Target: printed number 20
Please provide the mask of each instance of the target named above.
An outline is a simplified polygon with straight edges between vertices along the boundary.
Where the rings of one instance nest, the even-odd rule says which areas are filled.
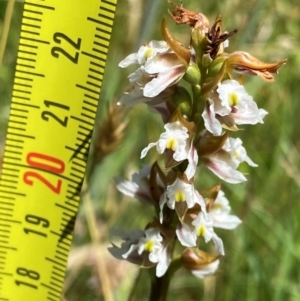
[[[59,174],[63,173],[65,169],[65,165],[63,161],[57,158],[47,155],[35,152],[31,152],[27,154],[26,160],[29,165],[30,166],[50,172],[50,173]],[[51,182],[38,172],[34,171],[26,171],[23,176],[23,181],[28,185],[32,186],[34,183],[33,179],[37,179],[45,185],[55,193],[59,194],[61,190],[62,180],[58,179],[56,184],[52,184]]]

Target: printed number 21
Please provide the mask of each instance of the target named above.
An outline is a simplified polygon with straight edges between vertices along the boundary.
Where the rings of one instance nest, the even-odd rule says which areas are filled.
[[[81,39],[79,37],[76,42],[70,38],[66,35],[64,33],[56,32],[53,36],[53,40],[58,44],[69,45],[76,49],[76,50],[80,50],[81,43]],[[55,58],[59,58],[60,54],[61,54],[71,61],[73,63],[77,64],[78,62],[79,56],[79,52],[74,52],[76,53],[72,55],[62,48],[57,46],[51,48],[51,55],[55,57]]]

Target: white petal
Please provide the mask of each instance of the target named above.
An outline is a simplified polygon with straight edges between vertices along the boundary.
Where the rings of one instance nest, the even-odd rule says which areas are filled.
[[[258,165],[253,162],[247,155],[245,158],[245,162],[249,163],[247,164],[253,167],[257,167]]]
[[[167,52],[170,48],[166,41],[163,41],[153,40],[149,42],[149,47],[155,49],[157,53],[162,53]]]
[[[183,65],[182,63],[175,53],[166,53],[159,55],[155,56],[152,60],[147,61],[145,65],[145,71],[149,74],[155,74],[169,72],[173,69]]]
[[[119,105],[123,105],[127,108],[129,108],[136,104],[145,102],[148,100],[143,96],[143,92],[142,89],[138,88],[134,88],[133,90],[128,93],[124,93],[120,99],[117,104]]]
[[[263,109],[259,109],[259,114],[261,119],[262,119],[269,113],[267,111]]]
[[[217,217],[221,215],[228,215],[231,209],[228,199],[225,197],[225,193],[221,190],[219,190],[219,191],[212,208],[210,208],[209,216],[210,215],[213,219],[215,216]]]
[[[145,71],[143,66],[142,66],[136,70],[128,76],[130,83],[134,84],[138,84],[139,87],[142,87],[147,83],[152,80],[152,76],[151,76],[146,72]]]
[[[119,177],[118,177],[114,179],[118,190],[125,195],[134,198],[136,198],[145,204],[152,204],[152,198],[151,194],[149,190],[149,184],[143,183],[142,182],[138,184],[135,182],[127,181]]]
[[[140,157],[141,159],[145,157],[150,149],[157,145],[157,142],[152,142],[154,143],[150,143],[147,147],[143,149],[141,153],[141,157]]]
[[[208,169],[209,169],[220,178],[229,183],[235,184],[240,183],[247,181],[247,180],[244,175],[240,172],[230,167],[226,162],[213,158],[212,158],[207,161],[206,165]]]
[[[246,105],[240,109],[238,107],[238,111],[236,113],[232,113],[232,115],[234,119],[236,124],[251,124],[253,125],[259,123],[263,123],[263,120],[262,120],[264,112],[259,113],[261,112],[258,108],[256,103],[252,100],[252,97],[249,97],[249,98]]]
[[[132,244],[127,252],[122,255],[123,258],[126,259],[130,256],[130,254],[137,250],[137,246],[136,244]]]
[[[134,197],[139,188],[139,187],[136,183],[128,181],[125,180],[120,177],[117,177],[113,180],[115,180],[115,183],[118,190],[125,195],[132,197]]]
[[[212,239],[214,242],[216,247],[219,254],[224,256],[225,255],[223,243],[222,239],[220,238],[214,233],[212,237]]]
[[[188,180],[189,180],[195,175],[198,162],[198,155],[197,151],[194,146],[192,142],[191,141],[191,146],[187,155],[187,159],[189,163],[188,164],[187,168],[185,172],[186,175]]]
[[[126,58],[119,63],[119,67],[124,68],[125,68],[132,64],[138,63],[137,56],[137,54],[135,53],[128,55]]]
[[[213,222],[213,226],[217,228],[219,228],[231,230],[236,228],[242,222],[238,217],[234,215],[229,215],[223,214],[217,215],[212,216]]]
[[[208,99],[210,102],[213,108],[214,113],[219,115],[222,116],[226,116],[230,114],[232,110],[228,103],[228,101],[224,103],[220,98],[215,96],[212,100],[210,99]]]
[[[195,190],[195,203],[199,204],[201,208],[201,210],[203,213],[205,217],[207,217],[206,206],[205,202],[203,198],[197,190]]]
[[[156,96],[164,90],[171,85],[176,84],[181,78],[184,74],[185,70],[185,67],[181,66],[176,66],[176,67],[166,71],[162,72],[159,73],[157,77],[152,79],[150,82],[146,84],[143,91],[143,95],[146,97],[154,97]]]
[[[160,221],[161,224],[163,221],[163,210],[165,203],[166,205],[167,199],[167,191],[166,191],[161,195],[159,203],[160,211],[159,215]]]
[[[189,227],[189,226],[184,223],[183,222],[180,226],[179,224],[176,230],[176,234],[178,239],[182,245],[188,247],[192,247],[196,246],[197,237],[191,231]]]
[[[216,119],[215,115],[214,108],[213,104],[212,104],[208,106],[206,105],[203,114],[202,112],[202,116],[204,121],[205,128],[214,135],[218,135],[217,136],[221,135],[222,131],[222,127],[218,119]]]
[[[156,267],[156,276],[159,277],[163,276],[167,270],[170,264],[171,260],[169,253],[167,248],[165,247],[162,252],[160,256],[160,259]]]

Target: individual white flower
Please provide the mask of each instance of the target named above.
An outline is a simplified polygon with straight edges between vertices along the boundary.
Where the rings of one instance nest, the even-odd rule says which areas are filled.
[[[221,135],[222,131],[222,124],[224,120],[223,116],[230,116],[234,121],[234,123],[239,125],[244,124],[252,124],[263,123],[263,119],[267,112],[262,109],[258,109],[257,104],[254,102],[252,97],[245,92],[244,86],[239,84],[236,80],[226,80],[219,84],[217,90],[218,94],[212,94],[212,97],[208,101],[208,105],[206,106],[202,116],[204,120],[205,126],[213,135]]]
[[[142,150],[141,154],[141,158],[144,158],[147,154],[149,150],[155,146],[159,154],[164,153],[166,149],[173,151],[173,159],[178,162],[180,162],[187,159],[189,163],[187,169],[186,173],[188,180],[194,176],[198,162],[198,156],[196,151],[194,147],[189,138],[188,129],[184,126],[178,121],[174,122],[165,124],[164,129],[165,127],[166,131],[160,135],[159,141],[150,143],[147,147]]]
[[[213,221],[210,216],[205,214],[204,212],[200,212],[189,224],[183,223],[179,225],[176,231],[177,236],[182,245],[188,247],[193,247],[197,246],[198,238],[203,237],[206,243],[212,239],[220,255],[224,255],[224,249],[222,240],[216,235],[213,229]]]
[[[163,219],[163,209],[166,204],[171,210],[177,209],[177,213],[179,213],[179,218],[184,217],[186,210],[195,206],[195,204],[199,204],[204,213],[206,211],[205,202],[201,195],[195,190],[193,184],[186,183],[178,178],[177,177],[173,184],[167,186],[167,190],[161,196],[159,204],[160,208],[160,223]],[[176,206],[179,205],[184,201],[185,206],[182,213],[180,211]],[[182,206],[179,207],[182,209]]]
[[[129,80],[132,84],[131,89],[127,92],[124,93],[120,99],[117,104],[119,105],[123,105],[128,108],[140,103],[145,103],[150,106],[154,106],[162,103],[168,100],[174,93],[173,87],[165,89],[160,93],[156,96],[151,98],[145,97],[143,93],[145,85],[151,81],[153,77],[146,73],[142,66],[133,73],[128,76]]]
[[[228,199],[225,196],[224,192],[220,190],[218,193],[217,197],[214,202],[212,207],[209,209],[209,213],[208,213],[211,218],[213,222],[213,227],[227,229],[229,230],[234,229],[242,222],[237,216],[229,214],[231,210]]]
[[[165,41],[157,41],[153,40],[148,44],[141,46],[138,52],[128,55],[124,60],[119,63],[119,67],[125,68],[133,64],[137,64],[137,63],[141,65],[145,64],[148,60],[150,60],[158,54],[163,53],[170,51],[170,47],[169,46]]]
[[[206,166],[214,173],[220,178],[230,183],[234,184],[243,182],[247,180],[244,175],[240,172],[236,170],[240,163],[245,161],[249,165],[253,167],[257,167],[257,165],[248,157],[245,149],[242,145],[241,139],[237,138],[228,138],[226,142],[222,148],[217,152],[207,158],[206,162]]]
[[[119,259],[125,259],[133,263],[139,264],[145,266],[151,266],[156,264],[156,276],[159,277],[163,276],[168,268],[171,261],[170,254],[164,241],[162,236],[160,234],[158,229],[154,228],[149,228],[144,231],[139,230],[135,231],[131,231],[122,237],[126,241],[122,243],[121,247],[119,248],[114,245],[109,250],[112,255]]]
[[[189,137],[187,128],[183,126],[180,122],[177,121],[172,123],[168,123],[163,127],[167,130],[161,134],[159,139],[157,142],[151,143],[145,148],[143,149],[141,154],[141,158],[145,157],[150,149],[155,146],[159,154],[162,154],[166,149],[170,149],[174,152],[173,156],[174,160],[179,162],[187,158],[187,149],[186,151],[187,140]]]
[[[230,154],[231,160],[227,162],[232,168],[236,168],[240,165],[239,164],[245,161],[249,165],[253,167],[257,167],[258,165],[253,162],[247,155],[245,148],[242,145],[242,140],[239,138],[233,138],[229,137],[222,148],[225,151],[229,154]],[[222,158],[222,153],[220,153],[220,158]]]
[[[145,64],[145,71],[149,74],[153,76],[152,80],[144,86],[143,95],[146,97],[154,97],[158,95],[167,88],[174,85],[182,78],[185,73],[187,68],[177,56],[175,53],[171,52],[172,53],[167,53],[161,54],[156,56]]]
[[[126,231],[114,231],[114,234],[120,236],[122,240],[124,240],[124,242],[122,242],[121,247],[118,247],[112,243],[113,247],[108,248],[108,251],[115,257],[119,259],[124,259],[123,254],[128,252],[128,251],[131,247],[131,245],[136,243],[140,238],[144,236],[144,231],[143,231],[139,229],[134,229],[136,230]],[[142,260],[141,256],[132,256],[126,259],[128,260],[128,261],[135,264],[142,264]]]
[[[149,180],[151,168],[150,166],[146,166],[138,173],[134,173],[132,176],[132,181],[125,180],[120,177],[115,178],[116,188],[122,193],[127,196],[135,198],[146,204],[153,204],[153,198],[151,193]],[[164,186],[159,176],[156,177],[156,182],[163,193]]]
[[[146,102],[146,98],[154,98],[158,96],[169,87],[174,85],[182,78],[186,71],[187,67],[168,45],[165,41],[152,41],[147,45],[141,47],[137,53],[130,54],[118,65],[123,68],[136,63],[140,64],[141,67],[134,73],[129,76],[130,83],[133,83],[135,93],[131,96],[135,96],[135,101],[139,100],[139,102]],[[139,79],[134,80],[135,75],[142,72],[147,79],[146,81],[142,81]],[[132,98],[125,97],[119,103],[125,103],[129,100],[132,105]],[[136,97],[139,93],[137,92],[142,92],[143,97]],[[139,90],[137,86],[141,87]],[[163,101],[161,97],[158,98]]]

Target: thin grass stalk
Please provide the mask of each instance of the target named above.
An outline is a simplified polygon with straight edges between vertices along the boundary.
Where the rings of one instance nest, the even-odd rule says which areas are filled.
[[[2,34],[0,44],[0,65],[1,67],[2,63],[6,47],[11,21],[14,8],[15,0],[8,0],[4,21],[3,31]]]
[[[88,230],[91,238],[94,251],[96,254],[95,258],[96,258],[97,271],[99,279],[101,279],[100,284],[105,301],[113,301],[113,295],[110,282],[105,263],[102,259],[102,255],[100,255],[97,248],[100,244],[99,239],[99,233],[97,227],[94,211],[93,205],[90,199],[89,193],[85,193],[83,196],[83,204],[86,215]]]

